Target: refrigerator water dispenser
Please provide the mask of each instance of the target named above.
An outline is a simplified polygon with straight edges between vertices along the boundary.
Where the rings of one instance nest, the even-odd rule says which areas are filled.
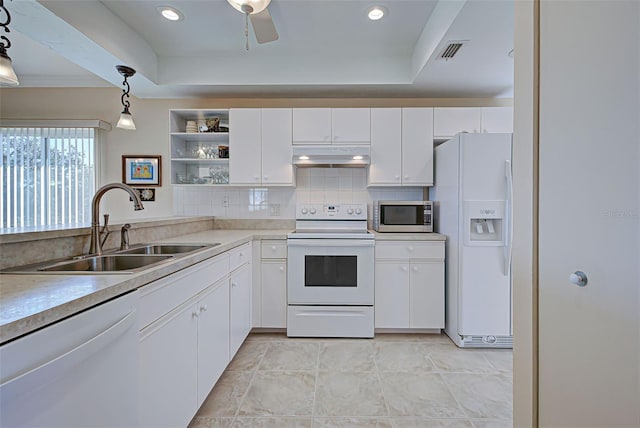
[[[504,201],[465,201],[465,245],[472,246],[504,246],[504,224],[505,205]]]

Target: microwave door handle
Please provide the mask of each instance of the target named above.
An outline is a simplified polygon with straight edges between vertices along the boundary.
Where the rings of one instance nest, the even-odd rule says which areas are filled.
[[[507,187],[506,190],[506,195],[505,220],[506,224],[504,229],[506,234],[505,238],[504,255],[504,275],[509,277],[512,259],[513,219],[513,178],[510,160],[505,160],[505,175]]]

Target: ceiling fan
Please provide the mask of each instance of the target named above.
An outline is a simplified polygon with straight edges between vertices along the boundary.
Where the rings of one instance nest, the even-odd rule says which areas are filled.
[[[270,14],[267,8],[271,0],[227,0],[229,4],[239,11],[245,14],[245,26],[246,48],[249,51],[248,30],[248,22],[250,19],[258,43],[261,44],[276,41],[279,37]]]

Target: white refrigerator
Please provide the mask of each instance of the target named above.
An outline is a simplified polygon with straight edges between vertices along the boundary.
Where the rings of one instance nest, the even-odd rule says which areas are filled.
[[[489,347],[512,348],[512,289],[511,272],[512,228],[512,134],[472,134],[462,133],[435,148],[435,185],[432,189],[431,198],[435,203],[435,231],[447,236],[446,247],[446,310],[445,333],[460,347]]]

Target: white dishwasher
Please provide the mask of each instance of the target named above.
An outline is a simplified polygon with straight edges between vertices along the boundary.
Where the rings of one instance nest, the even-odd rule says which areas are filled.
[[[137,395],[138,333],[137,316],[138,292],[134,291],[6,344],[0,347],[0,428],[27,427],[134,427],[138,425]]]

